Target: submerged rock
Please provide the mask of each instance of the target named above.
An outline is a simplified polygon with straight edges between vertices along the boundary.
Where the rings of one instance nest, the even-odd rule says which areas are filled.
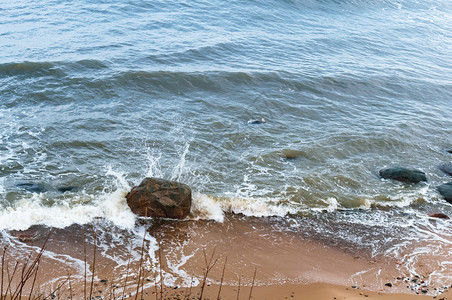
[[[248,120],[247,123],[250,124],[261,124],[266,123],[266,120],[265,119],[261,117],[262,118]]]
[[[69,192],[74,192],[78,191],[78,187],[72,186],[61,186],[57,188],[58,191],[62,193]]]
[[[446,219],[450,219],[449,216],[446,215],[442,213],[432,213],[428,215],[430,216],[429,217],[435,218]]]
[[[37,193],[42,193],[46,191],[45,187],[43,185],[34,183],[20,183],[22,184],[17,184],[16,186],[22,189],[26,190],[30,192]]]
[[[445,173],[452,176],[452,163],[444,163],[439,166],[439,169]]]
[[[301,151],[293,150],[285,149],[287,150],[283,150],[282,153],[285,159],[289,160],[293,160],[297,158],[300,155]]]
[[[129,206],[134,213],[140,216],[151,217],[158,217],[178,219],[184,219],[190,212],[192,198],[191,195],[191,189],[186,185],[181,183],[155,178],[146,178],[137,186],[133,187],[126,197]]]
[[[402,167],[395,167],[391,168],[385,169],[379,171],[380,177],[381,177],[385,179],[390,179],[403,182],[410,183],[418,183],[422,181],[427,181],[427,179],[425,173],[421,171],[414,169],[410,169]]]
[[[452,203],[452,182],[448,182],[437,187],[437,188],[439,192],[444,198],[447,202]]]

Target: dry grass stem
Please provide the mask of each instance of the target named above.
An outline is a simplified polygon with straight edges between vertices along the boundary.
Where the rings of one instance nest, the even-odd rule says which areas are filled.
[[[57,288],[56,288],[47,295],[49,296],[44,297],[43,300],[45,300],[49,298],[55,299],[53,298],[57,297],[55,295],[55,293],[59,293],[59,292],[64,285],[65,284],[67,283],[70,278],[70,276],[68,276],[64,281],[57,286]]]
[[[160,284],[160,299],[162,300],[163,298],[163,278],[162,267],[161,250],[161,244],[159,239],[158,241],[158,248],[159,266]]]
[[[82,230],[82,235],[84,250],[84,286],[83,284],[84,298],[82,299],[86,300],[87,298],[87,261],[87,257],[86,240],[85,233],[83,229]]]
[[[145,228],[143,237],[142,244],[140,252],[140,259],[138,268],[137,287],[135,298],[135,300],[139,299],[138,298],[140,288],[140,284],[142,281],[143,273],[142,275],[143,268],[144,254],[144,250],[146,234],[146,228]]]
[[[93,224],[91,224],[93,233],[93,237],[94,241],[93,240],[94,245],[93,254],[93,264],[91,280],[90,287],[89,299],[92,299],[92,295],[93,289],[95,272],[96,260],[97,241],[97,238],[95,229]]]
[[[205,249],[204,247],[203,250],[203,254],[206,267],[205,268],[203,274],[204,272],[203,280],[201,288],[200,297],[198,298],[202,299],[208,275],[211,269],[214,267],[218,260],[218,258],[213,261],[214,256],[216,251],[216,247],[215,247],[208,261]]]
[[[220,300],[222,286],[224,279],[224,275],[227,263],[227,257],[226,257],[223,267],[221,278],[219,290],[217,298],[217,300]]]
[[[250,300],[252,296],[252,293],[255,282],[256,275],[257,271],[257,267],[255,267],[254,273],[253,277],[252,284],[250,291],[249,297],[248,299]]]
[[[7,251],[8,247],[6,245],[3,250],[2,258],[1,263],[1,284],[0,299],[3,299],[3,293],[4,275],[4,270],[5,258]]]
[[[237,300],[239,300],[240,291],[241,285],[241,279],[242,275],[240,275],[239,278],[238,285],[237,296]]]
[[[130,244],[128,256],[128,260],[126,272],[126,276],[124,282],[123,290],[122,294],[121,299],[123,299],[125,294],[127,283],[128,278],[129,274],[130,266],[131,253],[132,249],[132,241]]]
[[[69,299],[72,300],[73,293],[72,290],[72,286],[70,278],[69,281],[69,292],[70,294]]]

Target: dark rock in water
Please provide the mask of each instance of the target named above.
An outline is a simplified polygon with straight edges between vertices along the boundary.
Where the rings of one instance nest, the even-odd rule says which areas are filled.
[[[133,187],[126,197],[129,206],[134,213],[141,216],[170,218],[177,219],[184,219],[190,212],[192,198],[191,195],[191,190],[187,185],[177,182],[154,178],[146,178],[137,186]]]
[[[39,184],[31,183],[22,183],[15,185],[20,188],[21,188],[30,192],[37,193],[42,193],[46,191],[46,190],[43,185]]]
[[[447,150],[447,152],[452,154],[452,150]]]
[[[428,181],[424,172],[418,170],[405,168],[401,167],[394,167],[392,168],[384,169],[379,172],[380,176],[385,179],[390,179],[408,183],[418,183],[422,181]]]
[[[62,187],[58,187],[57,190],[62,193],[69,192],[74,192],[78,191],[78,187],[72,186],[60,186]]]
[[[261,124],[266,123],[266,120],[263,118],[260,118],[256,119],[252,119],[247,122],[249,124]]]
[[[452,176],[452,163],[444,163],[439,166],[439,169],[445,173]]]
[[[451,182],[440,185],[438,188],[437,188],[439,192],[444,198],[447,202],[452,203],[452,182]]]
[[[450,219],[449,216],[446,215],[442,213],[432,213],[428,215],[430,216],[429,217],[435,218],[446,219]]]

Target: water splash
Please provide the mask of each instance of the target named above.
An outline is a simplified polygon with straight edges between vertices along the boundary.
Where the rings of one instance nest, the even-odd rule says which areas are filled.
[[[174,168],[171,176],[170,177],[171,180],[179,181],[181,178],[184,171],[186,172],[189,171],[185,169],[186,157],[189,151],[190,144],[188,141],[185,145],[184,149],[177,164]]]

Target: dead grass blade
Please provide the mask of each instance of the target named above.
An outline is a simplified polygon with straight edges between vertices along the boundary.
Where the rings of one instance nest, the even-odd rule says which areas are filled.
[[[130,242],[130,244],[128,256],[128,260],[126,272],[126,276],[124,281],[124,285],[122,294],[121,299],[123,299],[125,294],[127,283],[128,278],[129,274],[130,266],[131,253],[132,249],[132,242]]]
[[[144,250],[146,238],[146,232],[147,234],[146,225],[144,231],[144,232],[141,249],[140,250],[140,259],[138,269],[137,288],[135,298],[135,300],[137,300],[139,295],[140,289],[140,284],[144,284],[143,277],[144,277],[143,270],[144,254]],[[147,212],[146,210],[146,214],[147,216]]]
[[[161,244],[159,239],[158,241],[158,246],[159,266],[160,284],[160,299],[162,300],[163,298],[163,282],[164,282],[163,278],[162,267],[161,250]]]
[[[84,283],[83,287],[84,295],[84,300],[87,300],[87,255],[86,242],[86,238],[85,234],[84,229],[82,229],[82,233],[84,250]]]
[[[237,295],[237,300],[239,300],[240,291],[241,285],[241,279],[242,275],[240,275],[239,278],[238,286]]]
[[[224,275],[227,263],[227,257],[226,257],[223,267],[221,279],[220,284],[219,290],[217,298],[217,300],[220,300],[220,298],[222,286],[224,279]]]
[[[214,267],[218,260],[218,258],[213,261],[214,256],[216,251],[216,247],[215,247],[208,261],[205,249],[204,247],[203,250],[203,254],[206,266],[203,273],[203,280],[201,288],[200,297],[198,298],[202,299],[208,275],[211,269]]]
[[[255,283],[255,280],[257,271],[257,267],[256,265],[254,272],[252,283],[252,285],[250,291],[249,298],[247,299],[251,300],[253,288]]]
[[[93,256],[93,264],[91,280],[90,287],[89,299],[92,299],[92,295],[93,289],[95,272],[96,262],[96,258],[97,242],[97,238],[96,231],[93,224],[90,226],[92,227],[94,243]]]

